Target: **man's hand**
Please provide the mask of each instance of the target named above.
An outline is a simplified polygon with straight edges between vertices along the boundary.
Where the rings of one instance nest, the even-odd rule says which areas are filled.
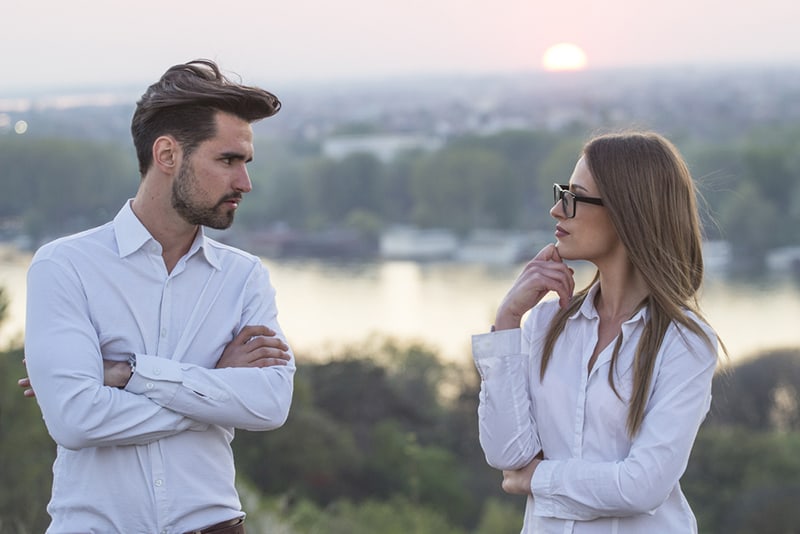
[[[276,332],[266,326],[258,325],[247,325],[239,333],[225,348],[215,368],[244,367],[267,367],[277,365],[285,365],[291,360],[291,356],[288,352],[289,348],[280,338],[276,337]]]
[[[528,465],[518,470],[508,471],[504,470],[503,475],[502,488],[505,492],[510,494],[527,495],[531,495],[531,483],[533,474],[536,468],[543,458],[541,451]]]
[[[126,361],[103,360],[104,372],[104,385],[113,387],[122,388],[126,386],[132,375],[132,369],[130,364]]]
[[[286,365],[291,359],[289,348],[283,341],[276,337],[276,332],[265,326],[247,325],[240,332],[225,348],[222,355],[217,363],[215,368],[238,367],[267,367],[277,365]],[[118,361],[104,360],[104,385],[121,388],[126,385],[131,376],[131,367],[126,361]],[[28,377],[24,377],[18,380],[19,387],[23,389],[23,396],[32,398],[36,396]]]
[[[35,397],[35,393],[31,386],[30,381],[28,377],[24,377],[20,379],[19,378],[18,383],[19,387],[23,388],[23,396],[31,398]],[[25,359],[23,359],[23,364],[26,364]]]
[[[131,366],[126,362],[104,360],[104,385],[121,388],[124,388],[131,376]],[[35,397],[35,393],[31,386],[30,380],[27,376],[18,380],[19,387],[23,388],[23,396],[32,398]]]

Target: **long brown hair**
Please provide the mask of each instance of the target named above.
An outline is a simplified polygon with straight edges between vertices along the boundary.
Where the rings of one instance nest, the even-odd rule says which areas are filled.
[[[648,320],[635,352],[633,388],[627,421],[628,434],[632,438],[637,434],[642,424],[657,354],[669,325],[675,323],[706,340],[716,352],[715,340],[710,339],[698,323],[685,313],[692,311],[699,320],[705,321],[699,310],[697,295],[703,279],[702,235],[696,197],[696,188],[687,166],[673,144],[658,134],[650,132],[635,132],[621,134],[606,134],[590,140],[583,148],[583,157],[603,199],[613,225],[634,267],[640,272],[648,287],[649,295],[642,304],[648,307]],[[569,306],[559,311],[553,319],[545,339],[540,374],[543,378],[557,339],[563,331],[567,320],[583,303],[590,288],[600,277],[598,272],[588,287],[576,293]],[[613,373],[622,339],[621,333],[614,348],[608,378],[614,391]]]

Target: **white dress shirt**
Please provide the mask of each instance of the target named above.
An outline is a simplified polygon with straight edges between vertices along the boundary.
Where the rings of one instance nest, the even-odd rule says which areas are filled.
[[[642,427],[634,439],[629,439],[626,424],[632,387],[634,353],[648,315],[644,308],[621,326],[623,339],[614,373],[614,383],[622,402],[609,385],[608,376],[615,339],[601,352],[590,373],[587,366],[597,342],[598,315],[593,303],[599,286],[594,285],[579,311],[568,319],[564,332],[558,338],[544,378],[540,382],[540,364],[545,335],[550,321],[558,309],[558,300],[542,301],[530,313],[522,328],[473,336],[473,354],[481,380],[479,411],[480,441],[489,464],[497,469],[512,470],[526,466],[542,450],[544,458],[535,471],[525,512],[523,533],[596,534],[697,533],[696,520],[678,484],[685,470],[697,432],[710,406],[712,378],[717,364],[717,352],[707,341],[674,324],[668,328],[656,360]],[[707,325],[702,325],[716,348],[716,337]]]
[[[134,214],[128,201],[111,223],[46,244],[36,253],[29,268],[25,349],[28,373],[49,432],[57,444],[52,494],[47,510],[53,519],[47,533],[181,533],[244,515],[236,492],[234,462],[230,445],[235,429],[268,430],[281,426],[287,417],[293,391],[294,359],[285,367],[213,369],[225,347],[245,325],[268,325],[284,339],[278,324],[274,290],[259,258],[211,240],[200,231],[188,252],[168,274],[161,255],[161,248]],[[103,386],[103,359],[126,361],[133,352],[136,356],[136,370],[125,389]]]

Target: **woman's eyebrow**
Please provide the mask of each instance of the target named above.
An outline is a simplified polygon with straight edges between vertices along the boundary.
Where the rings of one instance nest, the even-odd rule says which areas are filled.
[[[578,189],[588,193],[588,189],[583,186],[579,184],[574,184],[575,183],[571,184],[571,186],[572,189]]]

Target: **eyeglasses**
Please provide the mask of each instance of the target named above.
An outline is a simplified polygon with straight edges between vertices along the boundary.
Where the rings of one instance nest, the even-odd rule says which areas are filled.
[[[561,184],[553,184],[554,202],[561,202],[561,204],[565,218],[575,218],[577,202],[583,202],[603,206],[603,202],[601,198],[582,196],[577,195],[569,191],[569,185]]]

